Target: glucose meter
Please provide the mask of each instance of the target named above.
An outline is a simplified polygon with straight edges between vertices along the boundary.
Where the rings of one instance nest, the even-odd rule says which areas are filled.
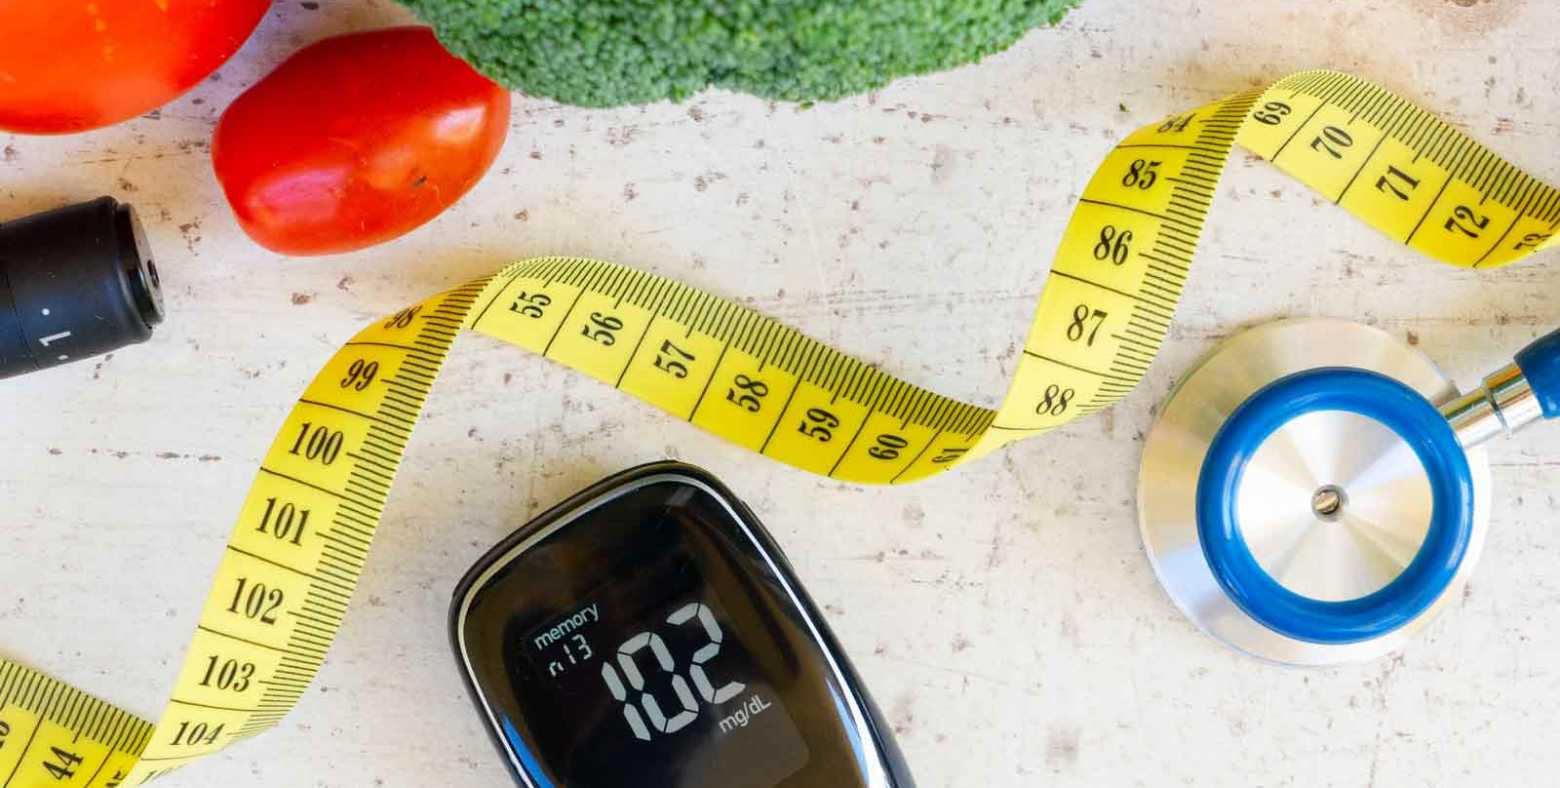
[[[913,784],[887,725],[780,550],[749,510],[709,474],[684,464],[660,463],[635,468],[598,483],[527,524],[483,557],[461,581],[452,605],[452,641],[469,689],[517,783],[534,788],[800,788],[804,786],[909,786]]]

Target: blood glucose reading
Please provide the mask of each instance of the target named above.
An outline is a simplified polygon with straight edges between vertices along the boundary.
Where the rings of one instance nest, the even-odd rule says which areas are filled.
[[[664,624],[674,626],[693,624],[703,636],[703,642],[686,655],[687,677],[678,673],[679,661],[663,636],[653,629],[629,635],[615,650],[615,660],[610,655],[603,660],[600,671],[602,681],[615,700],[623,704],[623,716],[636,738],[650,742],[656,733],[669,734],[678,732],[694,721],[701,712],[700,702],[717,708],[745,690],[747,684],[732,680],[717,688],[710,678],[706,665],[721,653],[724,637],[724,629],[707,603],[690,600],[665,618]],[[653,659],[651,668],[668,675],[680,709],[670,718],[652,689],[648,689],[641,655],[648,650]],[[599,621],[599,605],[593,604],[560,624],[530,638],[531,644],[545,657],[560,628],[582,628],[592,621]],[[576,632],[561,646],[569,666],[591,661],[596,654],[584,634]],[[547,674],[557,677],[569,670],[561,659],[547,660]],[[630,695],[630,690],[638,695],[637,703]]]
[[[626,473],[585,492],[524,528],[478,563],[457,591],[452,618],[454,642],[475,698],[522,785],[552,788],[777,788],[908,785],[892,743],[854,674],[762,528],[712,480],[694,468],[664,464]]]
[[[701,584],[689,566],[678,566],[671,575],[625,579],[635,587],[608,595],[616,604],[592,603],[511,645],[510,678],[521,707],[545,711],[530,715],[534,735],[544,752],[568,753],[567,777],[560,775],[561,784],[589,786],[675,786],[679,788],[772,787],[806,764],[808,749],[774,687],[762,679],[761,670],[740,640],[728,634],[734,625],[706,590],[689,592],[689,587]],[[674,598],[670,603],[651,590],[659,587]]]

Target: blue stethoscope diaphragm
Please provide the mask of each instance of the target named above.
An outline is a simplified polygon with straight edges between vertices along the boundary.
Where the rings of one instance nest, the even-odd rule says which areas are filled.
[[[1483,442],[1545,417],[1560,415],[1560,331],[1538,341],[1463,396],[1423,353],[1379,329],[1343,320],[1302,319],[1272,322],[1237,334],[1206,355],[1172,392],[1145,444],[1139,487],[1139,516],[1146,552],[1162,584],[1178,607],[1206,633],[1249,655],[1285,664],[1320,665],[1369,659],[1397,649],[1457,595],[1478,557],[1489,519],[1490,477]]]

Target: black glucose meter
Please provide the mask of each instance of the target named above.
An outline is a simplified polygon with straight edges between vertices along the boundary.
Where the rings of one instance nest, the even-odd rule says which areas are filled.
[[[679,463],[657,463],[628,470],[587,489],[523,527],[484,556],[459,584],[452,605],[452,641],[469,689],[517,783],[534,788],[871,788],[914,785],[883,718],[778,547],[748,508],[705,471]]]

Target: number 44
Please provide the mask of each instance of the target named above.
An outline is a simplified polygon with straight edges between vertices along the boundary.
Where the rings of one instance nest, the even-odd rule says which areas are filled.
[[[72,778],[83,761],[83,756],[56,746],[51,748],[50,756],[44,762],[44,767],[56,781],[66,781]]]

